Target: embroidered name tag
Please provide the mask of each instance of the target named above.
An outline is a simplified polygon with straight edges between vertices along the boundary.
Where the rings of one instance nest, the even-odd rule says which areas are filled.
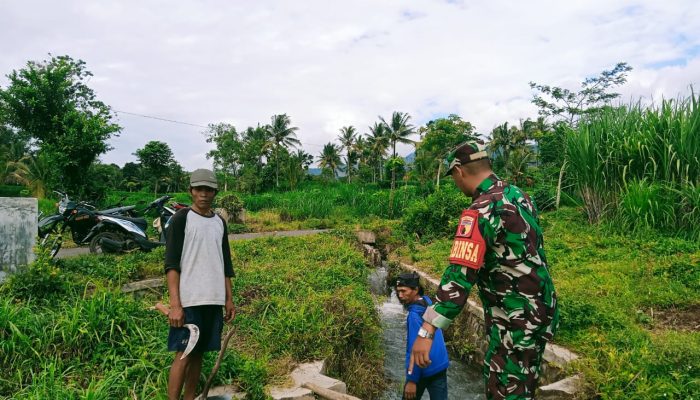
[[[460,218],[455,237],[450,253],[449,260],[450,263],[464,266],[475,269],[479,269],[483,264],[484,256],[486,249],[485,242],[478,228],[478,219],[479,213],[475,210],[464,210]]]

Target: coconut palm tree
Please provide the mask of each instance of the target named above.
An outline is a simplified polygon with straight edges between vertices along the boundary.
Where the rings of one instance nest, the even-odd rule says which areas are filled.
[[[337,145],[329,142],[324,146],[319,159],[319,164],[321,168],[325,171],[330,171],[334,179],[336,178],[336,170],[341,166],[340,149]]]
[[[350,159],[356,139],[356,129],[352,126],[349,126],[340,128],[340,134],[338,137],[342,147],[344,147],[346,151],[346,166],[347,182],[349,183],[351,180],[352,166],[353,164]]]
[[[370,133],[368,136],[368,145],[370,149],[375,168],[377,168],[379,172],[379,180],[383,180],[383,159],[389,146],[389,141],[384,124],[375,122],[373,126],[369,127]],[[373,179],[373,181],[377,181]]]
[[[295,132],[299,129],[296,127],[292,127],[290,118],[285,114],[271,116],[271,124],[266,127],[266,129],[270,137],[269,140],[269,145],[274,149],[276,169],[276,187],[279,188],[279,149],[283,147],[287,148],[302,144],[296,137]]]
[[[414,143],[408,137],[414,133],[414,127],[408,123],[409,119],[411,118],[409,114],[396,111],[394,111],[389,122],[385,121],[383,117],[379,117],[381,121],[385,126],[387,136],[392,148],[392,158],[396,158],[396,143]],[[392,175],[391,188],[394,189],[395,185],[395,169],[392,167]]]

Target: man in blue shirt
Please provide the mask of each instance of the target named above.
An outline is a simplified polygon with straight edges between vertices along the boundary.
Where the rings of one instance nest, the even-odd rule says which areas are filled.
[[[431,400],[447,400],[447,369],[449,365],[449,360],[442,332],[439,328],[432,335],[422,328],[423,320],[422,316],[428,306],[432,304],[428,296],[423,296],[423,289],[420,285],[418,273],[413,272],[400,274],[396,281],[396,293],[401,303],[407,310],[407,341],[405,362],[407,370],[403,399],[408,400],[420,400],[426,388]],[[416,339],[420,335],[429,336],[434,340],[430,352],[431,364],[424,368],[414,366],[412,370],[408,371],[411,350]]]

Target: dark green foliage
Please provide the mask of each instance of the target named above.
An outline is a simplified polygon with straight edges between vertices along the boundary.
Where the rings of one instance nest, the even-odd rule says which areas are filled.
[[[137,150],[134,154],[139,160],[141,167],[142,179],[150,183],[154,193],[158,193],[159,188],[164,181],[167,182],[172,169],[182,169],[174,159],[172,151],[167,143],[159,141],[149,141],[144,147]]]
[[[444,172],[440,166],[448,152],[454,147],[467,140],[477,138],[474,127],[469,121],[464,121],[458,116],[453,114],[445,118],[441,118],[428,122],[425,127],[419,128],[419,132],[422,138],[416,149],[416,156],[414,164],[420,183],[436,181],[438,169],[442,172]]]
[[[26,189],[24,186],[16,185],[0,185],[0,197],[23,197],[22,195],[22,191]]]
[[[462,210],[468,208],[471,200],[452,186],[448,186],[430,195],[426,199],[416,201],[405,210],[402,222],[402,228],[411,235],[415,235],[423,240],[447,237],[454,234]]]
[[[4,116],[5,122],[27,137],[36,139],[39,149],[39,154],[48,159],[53,168],[47,182],[49,187],[60,187],[81,195],[86,194],[86,188],[89,184],[87,170],[99,155],[110,149],[106,141],[119,132],[121,127],[112,121],[113,117],[111,109],[96,98],[94,91],[88,87],[86,83],[92,75],[85,67],[83,60],[74,60],[68,56],[53,57],[49,60],[39,62],[29,61],[25,68],[13,71],[8,75],[9,83],[7,87],[0,90],[0,99],[5,107]]]

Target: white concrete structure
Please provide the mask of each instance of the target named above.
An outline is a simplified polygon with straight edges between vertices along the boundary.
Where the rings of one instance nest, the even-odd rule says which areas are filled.
[[[0,282],[4,280],[7,274],[16,272],[20,268],[34,261],[33,249],[36,243],[38,228],[38,202],[36,198],[16,198],[0,197]]]

